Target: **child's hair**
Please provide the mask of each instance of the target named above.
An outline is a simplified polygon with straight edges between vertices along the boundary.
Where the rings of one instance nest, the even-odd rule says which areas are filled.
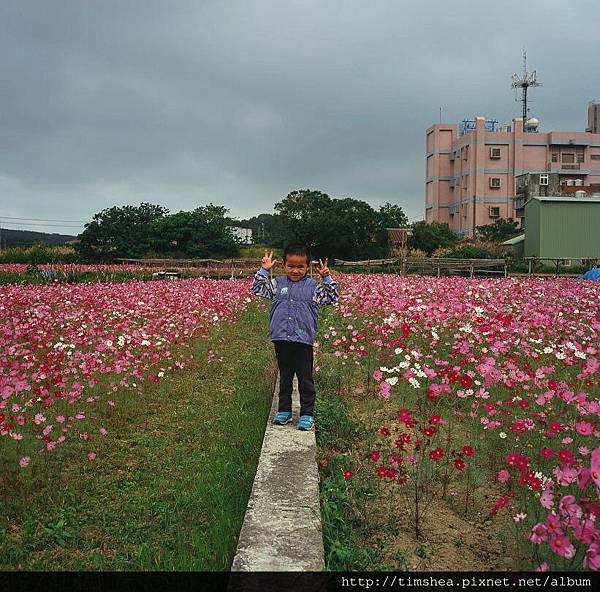
[[[307,265],[310,265],[310,261],[311,261],[309,248],[305,244],[299,243],[291,243],[285,247],[283,254],[283,261],[285,265],[287,256],[293,255],[304,256],[306,257]]]

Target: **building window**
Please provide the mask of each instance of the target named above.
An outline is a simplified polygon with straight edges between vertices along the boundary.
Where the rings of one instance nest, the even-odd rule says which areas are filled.
[[[540,174],[540,178],[539,182],[540,186],[548,186],[549,182],[549,179],[548,174]]]
[[[500,207],[489,207],[489,214],[490,218],[499,218],[500,216]]]
[[[501,149],[498,147],[491,147],[490,150],[490,158],[493,159],[500,159],[501,157]]]
[[[578,153],[577,156],[577,162],[580,163],[584,162],[584,154],[582,153]]]
[[[591,160],[600,160],[600,154],[591,154],[590,156]]]
[[[490,177],[489,182],[490,189],[491,188],[500,188],[501,186],[501,179],[497,177]]]
[[[557,163],[558,161],[558,153],[552,153],[551,158],[551,162]]]
[[[569,163],[571,164],[575,162],[575,154],[573,153],[563,153],[562,156],[562,163]]]

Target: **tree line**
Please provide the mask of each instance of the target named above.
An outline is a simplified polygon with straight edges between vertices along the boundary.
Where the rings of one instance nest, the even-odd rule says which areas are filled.
[[[242,245],[234,232],[233,227],[252,228],[253,242],[269,247],[281,247],[290,242],[301,242],[310,246],[314,257],[325,257],[352,260],[388,257],[393,247],[389,240],[387,228],[404,228],[410,226],[401,205],[387,203],[376,210],[365,201],[352,198],[333,198],[320,191],[295,190],[274,206],[275,214],[264,213],[245,220],[235,220],[229,216],[229,210],[222,206],[210,204],[188,211],[170,213],[167,208],[149,203],[111,207],[96,213],[79,236],[75,248],[82,259],[88,261],[109,261],[119,258],[165,257],[186,258],[228,258],[238,256]],[[455,244],[460,238],[445,224],[418,222],[411,225],[412,231],[408,246],[430,255],[437,249]],[[482,232],[490,235],[506,233],[507,228],[483,228]],[[510,228],[515,235],[516,224]]]

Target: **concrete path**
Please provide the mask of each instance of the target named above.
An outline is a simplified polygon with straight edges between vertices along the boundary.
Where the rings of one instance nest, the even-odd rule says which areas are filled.
[[[320,512],[318,472],[315,459],[316,443],[314,431],[303,432],[296,428],[299,412],[299,397],[296,380],[294,381],[293,404],[294,421],[286,426],[275,426],[270,422],[277,410],[279,379],[275,389],[271,412],[264,437],[260,459],[231,571],[239,572],[270,571],[324,571],[324,551]]]

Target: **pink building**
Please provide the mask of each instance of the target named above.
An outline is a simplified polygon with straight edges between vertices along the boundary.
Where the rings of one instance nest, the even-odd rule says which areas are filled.
[[[515,118],[511,126],[498,127],[495,121],[487,121],[482,117],[477,117],[471,126],[462,124],[460,133],[457,124],[435,124],[426,131],[426,168],[425,221],[446,222],[457,233],[472,235],[475,227],[492,223],[499,218],[515,218],[515,202],[516,176],[526,173],[559,173],[560,184],[591,186],[600,184],[600,133],[578,132],[537,132],[539,121],[529,118],[525,131],[522,118]]]

